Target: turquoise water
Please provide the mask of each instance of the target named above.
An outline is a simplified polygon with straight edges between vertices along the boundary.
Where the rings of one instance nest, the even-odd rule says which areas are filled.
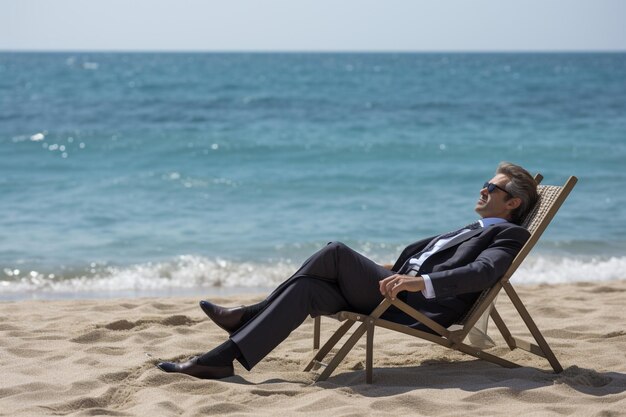
[[[402,247],[418,238],[447,231],[474,219],[473,209],[481,184],[492,176],[498,161],[509,160],[544,174],[546,183],[561,184],[571,174],[581,179],[529,262],[514,278],[521,282],[554,282],[624,278],[626,260],[626,54],[188,54],[0,53],[0,298],[162,293],[211,288],[269,287],[285,279],[306,256],[330,240],[340,240],[381,262],[391,262]]]

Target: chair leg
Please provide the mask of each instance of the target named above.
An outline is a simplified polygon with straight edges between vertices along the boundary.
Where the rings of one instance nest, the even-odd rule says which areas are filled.
[[[509,282],[505,282],[503,286],[507,294],[528,328],[542,351],[552,367],[556,374],[563,371],[563,368],[552,351],[547,342],[532,319],[530,315],[519,297]]]
[[[346,342],[335,355],[328,365],[319,376],[317,380],[322,381],[326,380],[332,373],[347,354],[354,346],[366,331],[367,323],[362,323],[353,333],[350,337]]]
[[[314,318],[314,324],[313,345],[313,349],[316,350],[319,348],[320,340],[321,320],[321,316],[318,316]]]
[[[510,350],[514,350],[516,347],[515,341],[499,313],[498,312],[495,307],[494,307],[490,313],[490,315],[506,342],[510,349]]]
[[[311,360],[307,364],[304,370],[305,372],[311,370],[316,362],[320,362],[330,351],[345,334],[352,326],[356,322],[353,320],[348,320],[342,324],[323,346],[316,352]]]
[[[354,346],[360,338],[367,330],[368,326],[372,326],[371,335],[373,339],[373,329],[375,321],[391,306],[391,301],[385,297],[381,302],[364,320],[364,321],[352,334],[331,360],[321,374],[317,378],[318,381],[323,381],[327,379]],[[361,315],[356,314],[356,319],[349,319],[342,325],[322,348],[318,352],[305,368],[305,371],[310,370],[315,362],[321,360],[332,348],[347,331],[357,320],[361,320]],[[371,368],[371,357],[370,359],[370,370]]]
[[[375,330],[374,320],[368,317],[367,322],[366,349],[366,383],[371,385],[373,378],[373,350],[374,328]]]
[[[462,343],[453,345],[452,348],[459,351],[475,357],[498,365],[507,368],[516,368],[521,366],[515,363],[499,357],[488,353],[480,349],[475,348],[471,346]]]

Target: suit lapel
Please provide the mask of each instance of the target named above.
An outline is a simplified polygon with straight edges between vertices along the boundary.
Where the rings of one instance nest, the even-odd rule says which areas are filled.
[[[435,253],[440,252],[463,242],[483,232],[486,228],[480,227],[480,228],[458,235],[452,239],[444,245]]]

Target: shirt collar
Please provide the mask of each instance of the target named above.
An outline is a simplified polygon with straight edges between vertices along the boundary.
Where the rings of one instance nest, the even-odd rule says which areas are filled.
[[[483,228],[489,227],[489,226],[506,222],[508,222],[508,220],[501,218],[493,217],[489,217],[487,218],[483,218],[479,220],[479,222]]]

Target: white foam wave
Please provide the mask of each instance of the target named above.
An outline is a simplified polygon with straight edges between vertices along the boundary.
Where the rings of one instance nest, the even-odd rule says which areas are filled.
[[[50,274],[46,275],[35,271],[20,271],[20,276],[6,269],[4,274],[11,277],[6,280],[0,280],[0,293],[15,293],[39,291],[58,293],[94,292],[151,291],[164,291],[197,288],[222,287],[273,287],[287,278],[296,270],[290,262],[280,261],[273,263],[257,263],[249,262],[237,263],[222,259],[211,260],[200,256],[183,255],[170,262],[137,264],[127,267],[105,267],[92,274],[65,278]]]
[[[561,257],[553,256],[539,255],[537,256],[530,256],[520,267],[513,276],[513,282],[521,284],[553,283],[551,284],[585,281],[595,282],[622,279],[626,279],[626,257],[617,257],[617,256],[605,258],[595,257],[584,258],[578,257]]]
[[[185,255],[168,262],[139,264],[126,267],[103,266],[92,273],[70,277],[64,277],[53,274],[45,274],[34,271],[22,271],[6,269],[4,279],[0,279],[0,294],[11,297],[21,293],[47,293],[70,294],[93,293],[164,293],[188,289],[207,288],[272,288],[292,275],[298,266],[289,261],[263,262],[235,262],[223,259],[210,259],[198,256]],[[587,259],[541,255],[529,257],[513,276],[512,281],[517,284],[564,283],[580,281],[606,281],[626,278],[626,257],[594,258]]]

